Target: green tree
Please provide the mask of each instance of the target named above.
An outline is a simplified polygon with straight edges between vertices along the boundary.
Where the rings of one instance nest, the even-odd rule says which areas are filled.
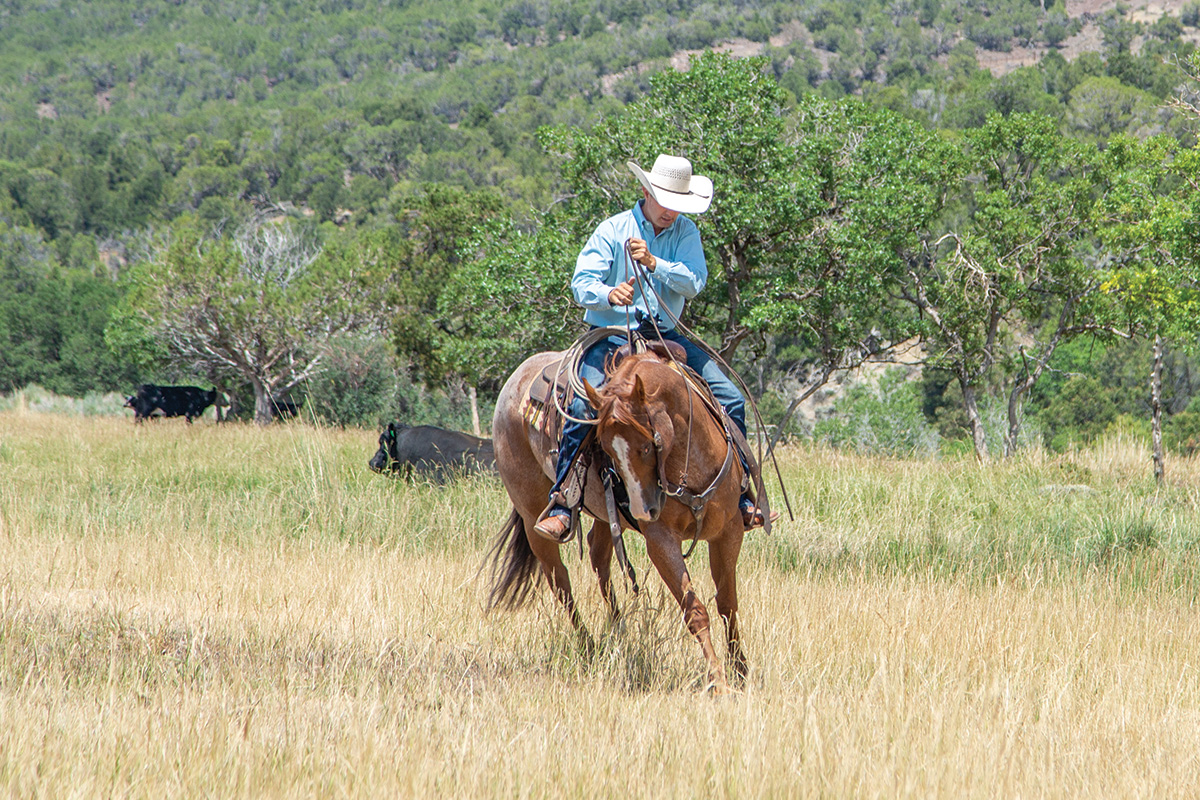
[[[451,313],[441,297],[463,262],[463,246],[473,238],[476,227],[502,214],[502,201],[496,193],[489,191],[470,192],[442,184],[424,184],[414,192],[397,196],[392,201],[392,213],[396,220],[395,267],[389,300],[393,309],[392,330],[397,352],[416,368],[419,374],[430,382],[443,379],[450,368],[440,357],[447,338],[456,335]]]
[[[63,394],[79,394],[97,390],[108,391],[133,381],[135,368],[119,359],[105,344],[104,331],[112,307],[120,299],[121,287],[105,276],[94,275],[89,269],[61,265],[38,231],[28,228],[12,228],[0,222],[0,389],[10,391],[33,382]]]
[[[545,146],[563,160],[563,174],[570,196],[569,212],[577,222],[571,225],[581,237],[590,226],[630,204],[638,184],[625,165],[628,160],[650,165],[659,153],[683,155],[691,160],[697,172],[711,177],[715,185],[714,200],[707,213],[696,218],[709,260],[709,286],[690,306],[692,323],[718,337],[718,350],[727,361],[750,332],[747,317],[753,303],[745,294],[769,261],[778,257],[777,241],[803,226],[819,201],[812,186],[801,183],[786,127],[786,94],[766,71],[766,58],[736,59],[724,53],[708,53],[693,58],[688,71],[667,70],[652,76],[649,94],[601,123],[590,133],[560,127],[542,132]]]
[[[885,357],[888,348],[901,344],[917,333],[916,318],[903,304],[894,301],[942,212],[950,189],[957,185],[965,165],[956,148],[911,122],[853,100],[833,103],[810,96],[799,103],[788,129],[795,148],[795,185],[807,193],[808,219],[775,238],[775,254],[754,284],[756,304],[750,316],[755,329],[796,336],[818,357],[816,377],[795,397],[785,415],[784,423],[798,404],[827,381],[835,370],[853,368],[869,357]]]
[[[985,461],[988,451],[984,426],[979,411],[979,393],[999,364],[1014,353],[1018,379],[1009,392],[1010,423],[1005,451],[1013,450],[1019,430],[1019,403],[1038,378],[1061,340],[1093,328],[1090,319],[1081,319],[1081,305],[1098,287],[1098,277],[1081,251],[1088,242],[1094,154],[1062,137],[1051,120],[1035,115],[1013,115],[1007,118],[992,114],[983,128],[967,132],[966,142],[973,175],[968,187],[969,215],[951,225],[951,231],[931,243],[924,257],[914,262],[901,295],[920,315],[930,365],[951,372],[958,382],[977,458]],[[1040,331],[1044,334],[1031,356],[1020,346],[1010,349],[1010,331]]]
[[[1171,344],[1190,348],[1200,335],[1200,190],[1194,178],[1200,171],[1200,151],[1192,148],[1173,155],[1174,143],[1162,136],[1145,142],[1121,137],[1110,147],[1109,158],[1120,179],[1101,205],[1106,219],[1101,232],[1114,260],[1103,289],[1118,302],[1118,321],[1131,335],[1141,335],[1153,341],[1153,356],[1150,380],[1154,475],[1160,483],[1166,474],[1162,449],[1162,372],[1166,348]]]
[[[439,338],[437,358],[450,369],[463,376],[473,385],[497,389],[529,353],[563,348],[583,330],[581,316],[570,300],[569,285],[579,244],[578,237],[554,217],[545,217],[533,232],[524,230],[509,219],[501,218],[485,221],[464,244],[462,253],[470,255],[453,274],[439,300],[439,319],[450,335]]]
[[[392,264],[376,261],[369,247],[358,251],[359,258],[329,258],[308,232],[285,221],[246,227],[231,238],[207,238],[187,220],[176,227],[171,238],[151,259],[136,266],[132,279],[134,286],[122,313],[144,326],[176,366],[214,377],[242,380],[253,388],[256,422],[265,426],[272,420],[271,400],[321,373],[332,342],[339,336],[381,323],[383,281]]]

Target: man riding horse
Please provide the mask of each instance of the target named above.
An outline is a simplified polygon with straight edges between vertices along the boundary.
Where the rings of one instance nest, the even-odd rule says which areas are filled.
[[[706,177],[693,174],[689,159],[660,154],[648,174],[632,161],[626,164],[642,184],[642,199],[631,209],[601,221],[579,254],[571,285],[574,300],[585,309],[584,320],[593,327],[638,327],[642,334],[681,345],[686,355],[686,364],[707,382],[711,393],[745,437],[745,398],[710,355],[674,328],[686,301],[696,296],[705,287],[708,271],[697,226],[684,215],[706,212],[713,197],[713,183]],[[557,542],[567,540],[571,527],[571,511],[561,490],[590,427],[586,421],[595,415],[586,397],[576,395],[569,405],[558,451],[555,481],[548,507],[534,528],[539,535]],[[579,376],[596,388],[604,382],[606,359],[628,339],[622,334],[601,340],[582,355]],[[764,516],[748,493],[741,497],[740,508],[745,529],[764,525]],[[639,263],[644,271],[641,276],[632,273],[630,260]]]

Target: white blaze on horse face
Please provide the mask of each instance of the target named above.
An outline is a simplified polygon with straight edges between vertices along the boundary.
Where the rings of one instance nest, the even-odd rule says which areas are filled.
[[[650,521],[652,516],[646,498],[646,489],[637,480],[632,468],[629,443],[623,437],[617,436],[612,441],[611,446],[618,471],[625,482],[630,504],[630,512],[634,519],[641,521]]]

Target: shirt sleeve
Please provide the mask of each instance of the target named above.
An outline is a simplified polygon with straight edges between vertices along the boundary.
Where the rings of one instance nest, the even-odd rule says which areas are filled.
[[[667,288],[686,299],[692,299],[702,291],[707,282],[707,268],[705,256],[698,231],[693,223],[681,238],[675,249],[674,257],[678,260],[668,260],[655,256],[657,262],[652,275]]]
[[[585,309],[606,310],[612,308],[607,298],[614,287],[606,283],[612,271],[613,261],[611,244],[605,230],[609,223],[605,223],[598,227],[585,244],[579,255],[571,284],[572,293],[576,302]]]

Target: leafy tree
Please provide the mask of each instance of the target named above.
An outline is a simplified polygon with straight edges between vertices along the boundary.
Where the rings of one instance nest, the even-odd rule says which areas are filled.
[[[446,377],[448,366],[440,356],[446,338],[457,335],[441,297],[463,262],[463,247],[473,236],[476,228],[501,213],[502,203],[497,193],[485,191],[471,193],[445,184],[425,184],[410,194],[400,194],[392,200],[392,212],[397,221],[394,245],[395,269],[389,301],[394,310],[392,329],[397,352],[408,360],[426,380],[435,381]]]
[[[310,233],[288,222],[247,226],[230,239],[205,238],[194,224],[179,224],[168,242],[148,261],[138,265],[132,278],[134,286],[123,313],[141,324],[161,344],[175,364],[215,378],[241,380],[253,387],[256,422],[264,426],[272,420],[271,400],[319,374],[335,338],[379,323],[382,307],[382,288],[390,263],[380,263],[366,244],[357,251],[358,258],[325,256]]]
[[[631,183],[623,166],[630,159],[648,162],[659,152],[685,153],[716,182],[715,198],[707,214],[697,217],[710,258],[710,287],[689,305],[693,322],[720,335],[722,356],[732,358],[738,345],[755,331],[798,335],[820,356],[821,370],[813,392],[835,369],[850,366],[888,343],[902,340],[911,328],[881,299],[907,267],[906,256],[919,250],[922,233],[943,207],[946,186],[955,183],[959,160],[952,149],[913,124],[853,101],[837,104],[806,95],[789,111],[761,61],[734,61],[723,55],[696,58],[688,72],[655,75],[650,95],[590,134],[549,131],[547,142],[567,158],[564,168],[573,195],[567,210],[579,237],[595,219],[618,209],[622,190]]]
[[[581,316],[570,300],[569,284],[580,239],[554,217],[546,217],[533,233],[523,229],[510,220],[499,217],[481,224],[463,246],[464,259],[439,298],[439,320],[451,334],[437,339],[437,359],[473,384],[497,389],[523,359],[534,351],[562,349],[583,330]]]
[[[917,259],[932,227],[943,211],[949,188],[957,185],[964,163],[955,148],[909,121],[851,100],[833,104],[813,97],[799,104],[789,132],[796,154],[792,191],[802,188],[809,218],[775,240],[777,256],[768,263],[754,284],[756,304],[750,316],[755,329],[797,336],[817,357],[816,376],[794,400],[785,414],[785,421],[799,403],[826,382],[835,370],[855,367],[868,357],[883,358],[890,347],[903,343],[916,333],[915,317],[889,298],[900,293],[912,261]]]
[[[395,356],[385,339],[360,334],[344,336],[331,340],[323,371],[305,384],[306,409],[325,421],[342,427],[354,425],[374,427],[393,419],[396,384]]]
[[[1122,177],[1103,204],[1107,217],[1102,236],[1114,253],[1114,263],[1103,289],[1119,301],[1120,320],[1131,334],[1142,334],[1153,341],[1153,364],[1150,378],[1154,474],[1160,483],[1165,473],[1162,445],[1162,369],[1168,343],[1190,346],[1200,334],[1200,188],[1194,179],[1200,169],[1200,151],[1193,149],[1178,153],[1172,161],[1169,157],[1174,148],[1170,140],[1159,138],[1141,142],[1126,139],[1116,142],[1110,157]]]
[[[627,160],[650,165],[660,152],[687,156],[697,172],[712,177],[716,188],[709,211],[696,217],[710,264],[709,288],[690,305],[692,322],[718,335],[720,352],[727,361],[750,332],[746,317],[753,302],[743,295],[771,259],[778,257],[777,240],[803,225],[818,200],[812,187],[801,185],[786,131],[785,112],[786,95],[765,71],[765,58],[737,60],[724,53],[707,53],[694,58],[687,72],[665,71],[652,76],[649,94],[599,125],[590,133],[560,128],[544,131],[543,140],[550,152],[564,159],[562,170],[570,197],[569,209],[580,237],[595,222],[631,205],[637,181],[625,166]]]
[[[132,369],[108,350],[103,335],[111,307],[119,300],[121,288],[107,277],[94,275],[88,270],[63,265],[35,229],[9,227],[0,221],[0,389],[10,391],[34,382],[62,394],[80,394],[95,390],[105,390],[132,381]]]
[[[1031,389],[1061,340],[1095,327],[1080,306],[1095,292],[1099,280],[1079,250],[1087,240],[1091,185],[1088,150],[1064,139],[1050,120],[1033,115],[991,116],[986,126],[967,134],[968,152],[972,164],[971,215],[931,245],[925,258],[915,262],[901,295],[920,314],[930,365],[951,372],[958,382],[977,458],[987,459],[986,435],[978,407],[980,388],[985,385],[992,370],[1007,357],[1006,333],[1010,329],[1039,328],[1044,335],[1032,356],[1016,346],[1018,378],[1009,394],[1010,423],[1005,452],[1013,450],[1019,430],[1019,400]]]
[[[1142,126],[1151,121],[1155,104],[1139,89],[1125,85],[1115,78],[1107,77],[1093,77],[1085,80],[1071,90],[1067,118],[1069,127],[1083,138],[1102,143],[1116,134],[1126,132],[1134,133]]]

